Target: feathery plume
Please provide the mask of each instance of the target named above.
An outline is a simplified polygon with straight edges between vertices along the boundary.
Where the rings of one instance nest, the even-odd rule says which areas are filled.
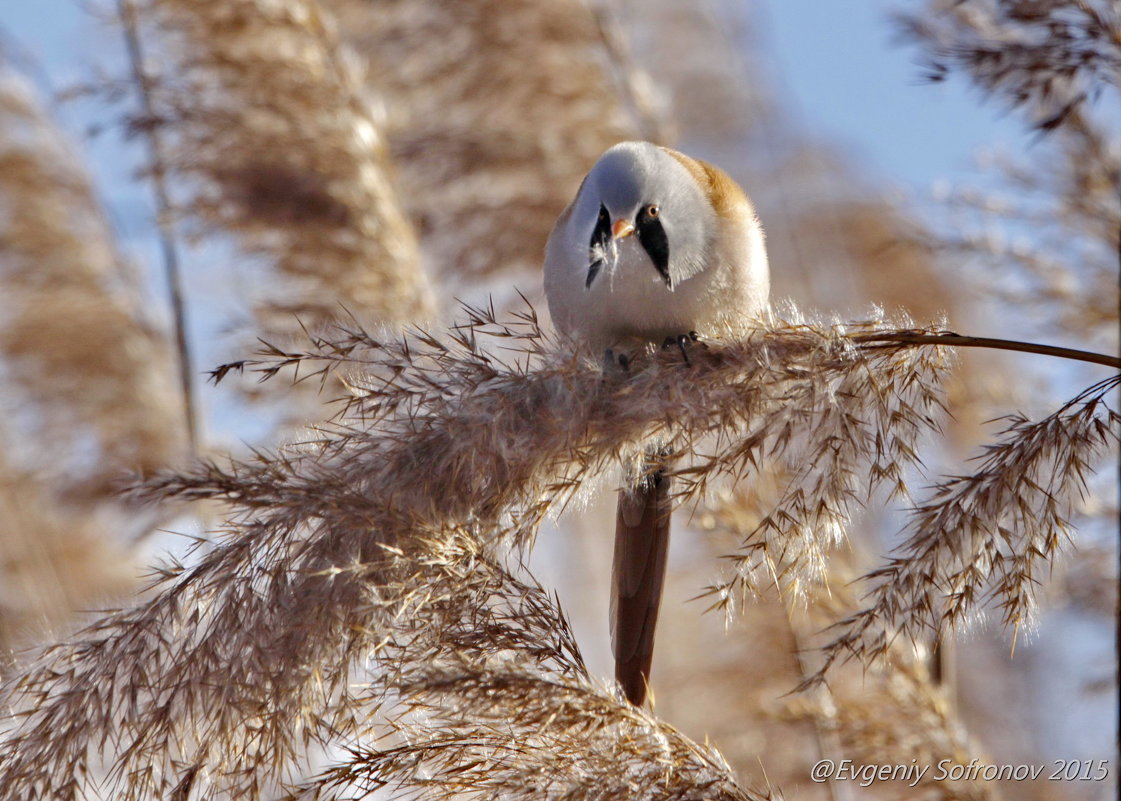
[[[839,449],[873,447],[866,435],[838,441],[839,431],[877,431],[882,424],[856,415],[879,415],[892,404],[853,405],[838,399],[838,388],[901,394],[933,374],[914,360],[938,361],[937,348],[856,347],[845,333],[804,324],[763,328],[746,337],[697,347],[688,365],[672,350],[636,355],[630,375],[605,377],[589,354],[556,350],[544,339],[531,312],[507,325],[479,309],[444,338],[421,332],[396,342],[380,342],[357,328],[315,340],[309,353],[273,352],[257,367],[272,372],[292,363],[320,363],[328,370],[362,369],[349,377],[355,393],[342,418],[299,447],[224,468],[216,464],[151,481],[145,492],[153,497],[220,498],[234,506],[228,535],[187,566],[168,566],[150,601],[105,617],[69,643],[56,646],[8,684],[9,701],[24,712],[0,762],[0,785],[11,798],[74,794],[99,766],[90,753],[90,742],[108,742],[104,755],[121,799],[171,791],[181,781],[206,781],[239,797],[255,798],[314,744],[361,741],[376,699],[354,688],[363,658],[376,654],[407,614],[410,599],[428,597],[430,582],[402,579],[394,568],[394,549],[425,564],[425,541],[446,542],[458,529],[472,530],[487,549],[531,540],[538,524],[607,470],[641,452],[651,436],[673,443],[680,459],[681,501],[696,496],[721,472],[731,474],[754,459],[783,453],[794,463],[823,452],[824,441]],[[806,495],[791,517],[810,515],[820,499]],[[845,327],[845,332],[883,330],[883,322]],[[853,377],[880,372],[879,383]],[[401,669],[391,658],[378,671]]]
[[[885,654],[895,638],[915,640],[931,630],[938,636],[967,622],[969,616],[990,599],[998,603],[1005,623],[1017,628],[1030,622],[1036,585],[1071,534],[1067,519],[1072,499],[1083,491],[1091,466],[1118,438],[1121,416],[1107,405],[1105,397],[1121,383],[1121,376],[1114,376],[1090,387],[1049,416],[1033,423],[1019,415],[1011,416],[997,443],[986,448],[978,469],[971,474],[949,478],[934,487],[930,496],[911,512],[910,535],[887,564],[864,577],[873,583],[867,607],[838,623],[838,634],[826,647],[826,661],[816,680],[840,657],[856,656],[865,661]]]
[[[231,234],[246,253],[263,258],[264,268],[255,309],[259,332],[280,339],[299,334],[298,319],[312,330],[339,316],[342,302],[363,320],[399,325],[430,319],[435,311],[431,289],[421,268],[414,232],[401,212],[380,120],[364,87],[360,61],[340,43],[333,20],[318,4],[309,0],[143,0],[135,5],[142,35],[158,45],[160,64],[145,66],[155,119],[134,119],[135,131],[158,125],[168,163],[153,165],[177,178],[186,189],[185,210],[200,229]]]
[[[948,688],[935,683],[925,665],[925,650],[900,639],[894,641],[883,659],[870,666],[852,664],[832,670],[828,686],[816,685],[806,696],[805,712],[813,716],[822,730],[835,735],[838,748],[857,765],[916,767],[914,772],[897,776],[886,786],[913,789],[917,795],[949,800],[980,801],[998,797],[994,783],[975,779],[948,780],[939,777],[936,766],[948,760],[951,765],[968,764],[985,750],[966,730]],[[818,642],[829,624],[850,614],[859,607],[854,552],[835,548],[830,555],[829,571],[825,581],[813,588],[804,610],[788,607],[791,623],[801,642]],[[801,654],[808,667],[815,658],[813,651]]]
[[[122,545],[115,543],[107,526],[91,515],[88,508],[77,504],[59,504],[49,478],[18,470],[0,455],[0,561],[0,673],[8,673],[15,652],[41,640],[45,634],[70,630],[70,619],[80,610],[103,605],[107,599],[120,599],[134,588],[133,560]]]
[[[997,154],[987,160],[999,179],[998,190],[959,189],[948,196],[951,211],[959,212],[950,230],[962,232],[944,237],[934,245],[972,257],[987,273],[985,290],[1021,308],[1044,310],[1052,326],[1085,342],[1088,333],[1114,349],[1117,345],[1118,315],[1117,258],[1121,248],[1121,157],[1112,114],[1121,95],[1121,12],[1114,3],[1097,0],[1060,0],[1048,3],[930,2],[927,11],[900,17],[903,36],[919,45],[936,80],[952,72],[961,73],[989,95],[1025,116],[1036,130],[1046,134],[1046,156],[1025,163]],[[1030,229],[1030,242],[1022,234]],[[996,266],[998,281],[991,280]]]
[[[136,280],[118,252],[85,173],[24,82],[0,64],[0,278],[5,290],[0,305],[0,351],[7,388],[3,400],[12,464],[24,470],[43,470],[54,475],[62,492],[75,500],[105,498],[120,471],[131,469],[151,471],[169,464],[183,444],[182,426],[178,424],[166,343],[143,314]]]
[[[634,138],[637,128],[624,112],[594,12],[581,0],[542,3],[531,0],[467,0],[438,6],[421,0],[396,0],[373,3],[356,0],[328,0],[324,3],[338,15],[348,42],[370,62],[369,81],[385,98],[388,112],[387,137],[403,185],[410,187],[405,205],[420,234],[423,250],[447,283],[459,280],[474,299],[481,279],[498,274],[504,276],[486,289],[501,294],[500,305],[518,302],[509,285],[511,271],[539,271],[544,243],[556,218],[573,196],[587,169],[606,148],[620,140]]]
[[[898,16],[903,34],[925,44],[930,79],[941,80],[953,69],[963,70],[987,92],[1029,112],[1037,128],[1050,131],[1068,122],[1072,115],[1084,112],[1084,105],[1098,98],[1103,92],[1116,90],[1121,64],[1121,14],[1112,0],[1050,0],[1046,2],[990,2],[986,0],[930,0],[926,11]]]
[[[770,511],[747,528],[737,551],[725,556],[733,568],[732,576],[708,590],[720,606],[731,612],[736,593],[757,595],[772,582],[784,594],[803,595],[807,582],[818,584],[826,573],[826,551],[842,540],[849,520],[880,486],[885,488],[890,499],[907,499],[906,471],[918,464],[919,440],[923,433],[938,430],[937,416],[944,406],[938,391],[945,365],[927,353],[898,354],[892,368],[848,371],[822,393],[822,387],[806,383],[806,397],[790,397],[790,406],[774,409],[776,419],[766,421],[760,430],[781,432],[780,437],[797,437],[807,430],[813,430],[811,447],[772,451],[769,469],[783,478],[783,493]],[[741,519],[753,517],[753,510],[724,504],[718,514]],[[749,464],[739,461],[737,469],[744,471]]]
[[[377,664],[393,668],[376,674],[366,690],[372,703],[394,698],[392,736],[384,746],[361,745],[350,749],[345,758],[292,794],[300,799],[336,799],[386,788],[409,788],[427,798],[530,798],[620,799],[638,796],[674,799],[761,799],[765,797],[739,788],[722,758],[710,747],[698,745],[591,679],[557,600],[530,578],[519,579],[490,557],[475,536],[462,530],[433,546],[419,573],[406,580],[411,587],[422,588],[402,610],[400,634],[377,651]]]

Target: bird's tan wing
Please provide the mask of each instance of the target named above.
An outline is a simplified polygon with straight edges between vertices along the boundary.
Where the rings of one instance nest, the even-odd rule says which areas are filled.
[[[620,491],[617,511],[612,590],[612,638],[616,677],[629,701],[639,707],[644,702],[649,681],[657,619],[664,582],[670,531],[670,479],[659,471],[635,488]]]
[[[718,217],[723,218],[739,219],[743,216],[745,208],[751,209],[751,203],[738,183],[718,167],[702,160],[693,158],[672,149],[663,147],[662,149],[680,163],[693,177],[711,202]]]

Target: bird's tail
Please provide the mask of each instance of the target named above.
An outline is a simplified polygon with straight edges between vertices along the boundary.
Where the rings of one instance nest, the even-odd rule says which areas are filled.
[[[616,678],[629,702],[641,707],[646,697],[654,646],[655,631],[665,575],[670,529],[670,478],[660,469],[630,488],[620,491],[617,510],[611,607],[612,639]]]

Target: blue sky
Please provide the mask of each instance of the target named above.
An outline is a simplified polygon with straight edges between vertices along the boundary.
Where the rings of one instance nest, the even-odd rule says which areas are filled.
[[[991,103],[981,102],[980,95],[959,78],[935,84],[922,82],[918,48],[899,42],[889,17],[890,11],[919,5],[915,2],[871,0],[765,0],[760,3],[759,32],[766,51],[762,61],[769,66],[775,90],[783,98],[794,122],[819,139],[839,145],[878,177],[901,184],[921,193],[940,180],[972,175],[972,157],[981,147],[1024,149],[1030,140],[1021,123]]]

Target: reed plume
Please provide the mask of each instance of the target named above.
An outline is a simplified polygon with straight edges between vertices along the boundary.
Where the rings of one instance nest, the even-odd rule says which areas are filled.
[[[119,600],[135,589],[133,557],[126,545],[115,539],[116,532],[91,513],[88,506],[73,503],[61,504],[57,498],[58,488],[40,474],[21,469],[0,457],[0,558],[0,673],[9,673],[22,650],[73,628],[72,619],[82,611]]]
[[[928,649],[901,638],[892,642],[883,658],[870,665],[834,666],[827,686],[819,686],[808,696],[806,710],[824,731],[836,734],[837,749],[856,764],[929,767],[923,775],[894,780],[885,786],[905,793],[913,785],[915,794],[946,800],[995,799],[1000,797],[997,784],[976,779],[949,780],[939,777],[936,766],[948,759],[951,765],[966,764],[985,753],[981,743],[969,735],[959,713],[952,687],[935,680],[928,669]],[[832,623],[851,614],[862,606],[858,564],[867,564],[859,549],[835,549],[830,555],[830,568],[826,580],[813,589],[810,604],[804,607],[787,602],[792,627],[798,634],[799,642],[819,644]],[[806,668],[816,663],[821,653],[803,653]]]
[[[375,7],[334,0],[349,45],[368,54],[390,105],[385,134],[331,22],[311,0],[145,0],[140,19],[168,59],[150,84],[156,115],[133,121],[168,137],[167,169],[184,181],[185,208],[200,227],[229,233],[286,280],[275,298],[262,300],[259,322],[276,339],[256,358],[219,367],[273,377],[293,367],[312,381],[340,380],[350,390],[336,417],[287,447],[157,475],[137,487],[135,497],[160,502],[218,501],[229,508],[223,530],[157,571],[148,594],[7,674],[2,702],[13,711],[0,730],[0,799],[116,797],[344,798],[378,791],[419,796],[751,798],[719,755],[624,700],[589,674],[560,606],[520,564],[543,522],[625,477],[652,438],[671,448],[678,505],[704,504],[724,490],[739,491],[760,465],[776,465],[774,495],[731,524],[737,539],[728,574],[709,594],[730,612],[749,594],[815,598],[831,583],[831,555],[863,504],[887,494],[906,500],[923,438],[938,431],[947,353],[904,319],[825,324],[789,310],[750,329],[718,332],[689,355],[652,348],[635,354],[628,372],[601,370],[601,357],[547,337],[530,308],[512,319],[469,307],[463,324],[387,338],[367,332],[364,319],[409,320],[430,310],[414,240],[388,178],[389,151],[412,192],[407,202],[429,257],[445,275],[483,279],[533,265],[545,232],[591,159],[632,128],[616,95],[602,18],[575,4],[384,2]],[[844,616],[802,683],[822,698],[824,678],[837,679],[832,706],[810,711],[856,752],[884,760],[958,754],[968,746],[909,646],[962,625],[993,600],[1014,627],[1029,619],[1034,587],[1063,546],[1070,506],[1100,454],[1117,442],[1118,414],[1107,403],[1117,378],[1098,383],[1040,422],[1015,417],[975,469],[920,494],[902,547],[856,586],[870,594],[829,609]],[[307,344],[292,343],[293,311],[309,324]],[[869,699],[852,690],[865,665],[874,691]],[[1082,101],[1063,111],[1055,129],[1076,125]],[[357,320],[340,319],[337,296],[346,296]]]
[[[159,62],[143,65],[154,119],[134,118],[135,131],[156,130],[162,138],[166,163],[153,165],[176,179],[183,212],[198,231],[229,235],[261,265],[254,301],[258,332],[275,339],[298,335],[300,324],[315,329],[342,314],[342,304],[365,321],[397,325],[430,319],[435,311],[433,294],[421,266],[414,232],[402,213],[379,116],[365,87],[361,62],[340,43],[334,20],[317,3],[306,0],[263,2],[256,0],[146,0],[135,5],[142,41],[151,42]]]
[[[474,0],[438,5],[418,0],[330,0],[324,4],[339,16],[348,43],[369,61],[368,83],[386,99],[386,136],[402,185],[410,188],[404,204],[418,231],[426,257],[439,273],[451,296],[483,300],[481,289],[494,294],[500,307],[518,305],[510,284],[521,272],[536,276],[542,260],[543,245],[556,218],[573,196],[586,170],[607,147],[636,135],[638,124],[627,112],[594,11],[578,0],[540,3],[529,0]],[[535,276],[524,291],[537,292],[541,283]]]
[[[985,292],[1021,308],[1036,311],[1052,328],[1084,342],[1095,341],[1113,350],[1117,347],[1119,302],[1116,276],[1121,238],[1121,151],[1116,144],[1115,106],[1121,96],[1121,13],[1115,4],[1103,0],[1033,3],[936,2],[923,11],[899,17],[903,36],[918,45],[933,80],[953,74],[964,76],[995,101],[1013,110],[1045,138],[1038,146],[1047,153],[1028,162],[1002,154],[989,155],[984,164],[996,177],[996,189],[963,188],[949,193],[951,232],[934,243],[937,247],[966,257],[985,272]],[[1021,233],[1032,231],[1030,243]]]
[[[466,323],[439,337],[421,332],[400,341],[379,341],[355,327],[315,340],[305,353],[273,351],[255,367],[274,372],[295,361],[351,372],[352,397],[337,424],[319,430],[302,445],[242,462],[162,476],[145,485],[148,497],[223,500],[233,507],[226,536],[185,564],[166,567],[150,601],[101,619],[71,642],[56,646],[8,684],[9,701],[24,712],[0,765],[0,784],[11,798],[77,794],[85,777],[100,770],[89,743],[105,739],[119,798],[140,798],[190,779],[256,799],[314,744],[366,742],[371,711],[385,696],[356,689],[365,658],[375,659],[375,675],[404,671],[401,661],[376,659],[398,628],[426,618],[410,606],[431,597],[431,579],[414,567],[440,564],[431,549],[467,529],[489,554],[506,543],[531,542],[539,523],[620,462],[635,457],[654,435],[678,450],[683,501],[698,496],[721,472],[731,477],[764,454],[820,454],[826,447],[862,452],[867,464],[887,457],[870,437],[848,433],[876,431],[901,410],[892,399],[937,376],[938,348],[857,347],[843,331],[803,324],[769,327],[697,350],[687,367],[674,351],[637,356],[630,375],[606,379],[590,355],[556,348],[544,338],[531,313],[502,325],[477,309]],[[790,517],[812,518],[820,498],[807,494],[789,502]],[[855,391],[882,393],[873,404],[853,403],[846,394]],[[846,327],[844,332],[881,330],[883,322]],[[437,623],[426,637],[452,636]]]
[[[1105,399],[1121,382],[1121,376],[1113,376],[1088,388],[1046,418],[1033,422],[1019,415],[1011,416],[997,443],[986,447],[975,472],[942,480],[912,511],[908,538],[886,565],[867,575],[873,584],[867,607],[837,624],[838,634],[826,648],[827,659],[818,679],[835,659],[855,654],[865,659],[884,655],[894,639],[914,640],[931,631],[938,637],[964,625],[985,601],[998,603],[1005,624],[1018,628],[1031,623],[1035,591],[1044,573],[1071,536],[1070,517],[1072,502],[1085,488],[1088,475],[1101,457],[1118,442],[1121,418]]]
[[[132,272],[120,254],[89,179],[77,157],[24,80],[0,55],[0,303],[0,429],[5,445],[0,472],[0,664],[10,662],[14,649],[28,646],[49,631],[65,632],[76,610],[100,605],[132,587],[130,553],[125,541],[152,521],[121,504],[115,492],[126,470],[153,472],[183,457],[183,423],[167,367],[169,352],[161,333],[148,318]]]
[[[136,277],[119,252],[84,169],[22,79],[0,62],[0,198],[4,212],[0,220],[0,274],[5,290],[0,306],[0,356],[5,376],[5,416],[16,464],[54,474],[69,494],[105,498],[114,472],[129,469],[154,470],[174,460],[183,442],[163,337],[143,312],[143,298],[136,292]]]
[[[723,759],[712,748],[691,742],[672,727],[622,700],[615,691],[591,678],[557,600],[529,577],[519,578],[485,552],[489,549],[472,533],[461,530],[438,542],[432,540],[420,573],[407,579],[414,592],[400,619],[405,622],[376,652],[377,665],[388,669],[374,677],[365,692],[371,704],[380,704],[387,695],[394,700],[392,736],[379,745],[363,744],[350,749],[345,758],[292,793],[300,799],[344,798],[385,788],[411,788],[429,798],[536,798],[619,799],[640,796],[674,799],[759,799],[772,797],[740,789]]]

